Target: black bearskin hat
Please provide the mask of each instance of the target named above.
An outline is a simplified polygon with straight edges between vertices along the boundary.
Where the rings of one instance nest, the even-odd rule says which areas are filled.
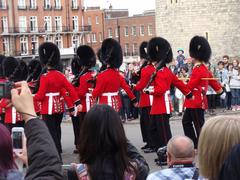
[[[77,56],[79,57],[80,63],[81,65],[89,67],[92,67],[96,65],[96,56],[93,50],[90,46],[84,45],[80,46],[79,46],[77,50]]]
[[[148,60],[149,58],[148,57],[147,50],[148,42],[145,41],[141,43],[139,50],[140,54],[140,58],[143,59]]]
[[[17,74],[17,68],[19,64],[19,62],[13,57],[6,57],[3,62],[2,65],[3,71],[3,75],[8,78],[14,78],[13,75],[14,77],[16,72]]]
[[[150,59],[151,62],[157,61],[155,62],[161,62],[165,64],[170,63],[172,61],[173,57],[173,55],[171,47],[169,43],[166,39],[159,37],[155,37],[150,40],[148,44],[148,55]]]
[[[114,68],[118,68],[122,65],[123,59],[122,49],[120,45],[116,40],[109,38],[103,41],[101,48],[101,60],[102,62],[107,64]]]
[[[208,62],[211,56],[212,50],[211,52],[211,48],[206,38],[200,36],[196,36],[192,38],[190,44],[189,49],[189,53],[191,57],[196,59],[200,61],[202,61],[206,63]]]
[[[74,57],[72,60],[71,64],[71,68],[73,75],[77,76],[80,72],[82,67],[82,64],[81,66],[80,61],[78,57]]]
[[[28,78],[32,78],[29,80],[37,80],[39,77],[42,71],[42,67],[40,61],[39,61],[35,59],[33,59],[33,61],[32,59],[28,65],[28,68],[29,76],[32,76]]]
[[[0,77],[4,76],[3,75],[2,63],[5,58],[5,56],[0,54]]]
[[[26,63],[22,60],[20,60],[19,63],[18,67],[18,71],[17,75],[15,79],[15,81],[22,81],[27,79],[28,75],[28,67]]]
[[[58,65],[60,61],[60,52],[58,46],[50,42],[45,42],[39,46],[39,52],[40,62],[44,65],[48,65],[52,67],[54,67],[58,66]]]

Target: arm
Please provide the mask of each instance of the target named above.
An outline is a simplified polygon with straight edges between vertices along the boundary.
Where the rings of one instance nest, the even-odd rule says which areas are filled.
[[[216,80],[212,80],[208,81],[210,86],[214,89],[214,92],[215,90],[217,94],[222,94],[223,92],[223,90],[221,84]],[[209,72],[209,78],[213,78],[213,76],[211,72]]]
[[[86,78],[84,77],[80,77],[79,83],[80,81],[80,86],[78,88],[78,93],[79,97],[84,97],[88,91],[88,83]]]
[[[142,69],[141,74],[141,78],[135,87],[134,90],[139,91],[143,90],[145,88],[149,81],[151,77],[151,74],[150,74],[144,71],[146,70]]]
[[[190,79],[187,85],[188,89],[191,91],[198,86],[198,85],[201,80],[202,76],[198,70],[198,68],[194,68],[196,69],[193,69]]]
[[[135,96],[126,82],[124,78],[119,75],[120,79],[120,84],[121,88],[125,90],[125,91],[129,97],[131,101],[135,100],[137,98]]]
[[[46,75],[42,75],[40,79],[40,86],[38,91],[35,95],[34,97],[34,101],[42,101],[44,99],[46,92],[48,84],[47,82]]]
[[[138,167],[137,172],[136,180],[145,180],[147,178],[149,171],[149,167],[145,159],[144,158],[133,145],[129,142],[127,144],[127,154],[130,159],[136,162]]]
[[[102,74],[99,74],[97,77],[96,82],[96,86],[92,93],[93,98],[96,98],[102,95],[104,91],[105,87],[104,79],[103,78]]]
[[[67,110],[70,112],[73,112],[74,110],[74,104],[72,98],[71,98],[69,93],[67,92],[65,88],[62,88],[60,93],[64,100],[67,106]]]
[[[27,122],[25,126],[25,133],[27,138],[27,142],[28,162],[29,165],[25,179],[27,180],[34,179],[43,179],[41,178],[50,179],[59,179],[59,180],[63,178],[62,175],[61,162],[55,146],[50,134],[46,126],[43,121],[41,121],[38,119],[32,119]]]
[[[173,77],[172,84],[180,90],[183,94],[187,96],[191,94],[191,92],[188,88],[182,81],[178,79],[176,75],[173,74]]]

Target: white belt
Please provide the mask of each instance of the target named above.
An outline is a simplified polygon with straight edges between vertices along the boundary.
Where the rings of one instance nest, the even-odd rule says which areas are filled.
[[[170,103],[171,105],[170,101],[171,102],[169,95],[170,95],[170,91],[169,90],[165,92],[167,93],[164,94],[165,105],[166,109],[166,113],[169,114],[171,113],[170,108],[171,108]]]
[[[49,97],[48,104],[48,114],[51,115],[52,115],[53,103],[53,97],[60,96],[60,93],[47,93],[46,96]]]
[[[151,107],[153,103],[153,95],[149,95],[150,103]],[[154,89],[154,86],[149,86],[149,89]]]
[[[12,124],[16,124],[17,117],[17,113],[15,107],[12,107]]]
[[[92,94],[88,93],[86,93],[86,111],[88,112],[90,109],[91,102],[90,101],[90,97],[92,97]]]
[[[118,92],[115,92],[111,93],[104,93],[101,95],[107,97],[107,99],[108,105],[112,107],[112,97],[114,96],[118,96]]]

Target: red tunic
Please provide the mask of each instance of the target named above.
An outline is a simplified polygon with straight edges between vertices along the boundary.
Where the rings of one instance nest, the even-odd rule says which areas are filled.
[[[127,84],[125,80],[120,74],[118,70],[110,68],[108,68],[108,69],[100,73],[97,77],[96,82],[96,86],[92,93],[93,98],[99,98],[98,102],[100,103],[98,104],[107,104],[111,106],[117,111],[119,111],[121,107],[121,101],[118,91],[119,93],[120,88],[124,89],[127,94],[132,101],[133,99],[134,101],[135,97],[130,88]]]
[[[2,109],[0,105],[0,114],[4,114],[5,113],[5,109],[3,107]],[[4,78],[0,78],[0,83],[6,82],[6,79]],[[1,100],[1,99],[0,98],[0,100]]]
[[[78,97],[73,86],[69,83],[65,76],[60,72],[56,70],[49,70],[49,71],[41,76],[40,81],[40,86],[38,91],[34,97],[34,101],[40,101],[42,104],[41,114],[47,114],[49,115],[62,113],[64,109],[63,105],[64,106],[61,94],[62,89],[66,89],[71,97],[74,103],[78,104],[79,102]]]
[[[143,92],[143,89],[146,88],[147,85],[152,75],[155,71],[155,67],[151,64],[149,65],[148,65],[141,70],[141,78],[137,84],[134,89],[137,91],[141,91],[140,94],[139,108],[140,107],[148,107],[152,105],[152,98],[150,101],[150,99],[152,95],[149,95]]]
[[[92,106],[93,100],[90,93],[89,92],[89,88],[93,88],[92,84],[88,82],[88,81],[92,79],[93,72],[88,72],[84,74],[80,77],[79,82],[80,82],[80,86],[76,89],[78,94],[81,101],[82,107],[83,105],[82,110],[82,112],[87,112],[90,108]]]
[[[5,116],[4,123],[7,124],[15,124],[20,121],[23,121],[22,117],[20,113],[16,112],[16,110],[13,106],[7,107],[9,99],[8,101],[8,99],[4,99],[4,98],[0,100],[0,106],[3,110],[5,112]]]
[[[212,78],[213,76],[212,74],[207,68],[204,64],[198,64],[194,66],[189,82],[187,83],[187,87],[192,91],[193,95],[194,96],[190,99],[186,99],[184,105],[187,108],[196,108],[207,109],[208,107],[206,92],[207,92],[209,84],[217,93],[221,93],[222,92],[222,88],[220,84],[216,81],[218,80],[202,80],[202,78]]]
[[[34,101],[34,108],[36,113],[40,113],[41,111],[41,102],[39,101]],[[32,81],[28,83],[29,88],[30,86],[30,88],[32,92],[35,87],[37,82],[36,81]]]
[[[171,70],[166,67],[165,67],[158,71],[155,79],[153,83],[154,83],[154,92],[150,94],[153,94],[153,103],[150,114],[152,115],[169,114],[172,112],[172,105],[170,95],[170,86],[173,85],[177,87],[184,95],[187,95],[191,93],[191,92],[183,82],[177,78],[177,76],[172,73]]]

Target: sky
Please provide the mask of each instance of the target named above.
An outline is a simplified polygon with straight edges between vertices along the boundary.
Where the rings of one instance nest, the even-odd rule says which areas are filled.
[[[155,0],[84,0],[85,6],[99,6],[102,8],[108,8],[111,2],[113,8],[118,9],[129,9],[130,15],[136,14],[140,14],[141,13],[145,10],[148,10],[155,9]]]

